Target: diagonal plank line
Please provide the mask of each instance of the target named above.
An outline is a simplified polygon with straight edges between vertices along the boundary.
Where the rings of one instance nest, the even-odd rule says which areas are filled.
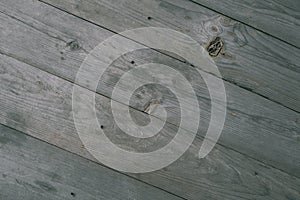
[[[218,77],[225,81],[250,92],[266,99],[277,104],[293,111],[297,113],[300,113],[300,111],[297,111],[297,110],[285,105],[284,104],[263,95],[248,88],[235,83],[235,82],[228,79],[226,79],[223,77]],[[51,4],[42,0],[37,0],[49,6],[59,10],[87,22],[104,29],[116,34],[120,34],[119,33],[99,24],[72,13],[68,11]],[[159,50],[150,48],[151,49],[162,54],[179,61],[185,63],[185,62],[173,56]],[[122,35],[121,36],[125,38],[133,41],[139,44],[146,46],[138,41],[135,41],[134,39],[126,37]],[[200,69],[200,70],[215,76],[215,74],[213,74],[210,72]],[[273,37],[273,36],[267,33],[264,34],[266,34]],[[241,23],[247,25],[245,26],[249,26],[247,24],[240,22]],[[260,31],[264,33],[263,31],[256,29],[256,30]],[[195,66],[189,65],[190,67],[194,67]],[[250,28],[254,28],[254,29],[256,28],[252,27]],[[297,48],[299,47],[293,46]]]
[[[156,186],[149,183],[145,182],[142,180],[136,178],[125,173],[123,173],[107,166],[93,160],[91,160],[85,157],[72,152],[61,147],[55,145],[36,137],[23,132],[19,130],[14,128],[14,127],[7,126],[6,124],[0,123],[3,126],[8,128],[19,132],[26,135],[31,138],[35,138],[34,139],[39,141],[45,144],[47,144],[51,146],[61,150],[69,153],[78,157],[83,158],[83,159],[96,164],[113,171],[117,173],[125,176],[135,180],[142,183],[158,189],[172,195],[182,199],[184,200],[188,200],[187,199],[180,196],[171,192]]]
[[[244,155],[247,155],[240,152],[233,149],[231,150],[233,150],[240,153]],[[65,80],[67,80],[61,77],[59,78],[61,78]],[[250,156],[252,158],[256,160],[258,159],[256,159]],[[131,108],[135,110],[137,109],[133,108]],[[25,60],[21,61],[24,62],[24,61]],[[274,167],[274,168],[278,169],[275,167]],[[38,68],[40,67],[35,67]],[[104,96],[105,96],[105,95],[101,95]],[[44,71],[43,69],[42,71]],[[100,94],[99,92],[98,94]],[[229,149],[231,149],[230,147]],[[10,56],[11,56],[11,55],[10,54]],[[107,97],[108,96],[106,96],[106,97]],[[262,161],[260,161],[260,162],[261,162]],[[272,165],[271,164],[271,166],[272,166]],[[259,161],[259,160],[258,160],[258,161]]]
[[[300,49],[300,47],[296,46],[296,45],[284,40],[279,37],[275,36],[274,35],[267,32],[263,30],[251,25],[244,22],[238,19],[225,14],[222,12],[212,8],[208,6],[206,6],[200,3],[193,0],[187,0],[189,1],[205,8],[215,12],[219,14],[223,15],[238,22],[254,29],[265,34],[274,38],[289,45],[294,47],[298,49]]]
[[[69,80],[57,75],[40,68],[38,66],[34,66],[33,64],[25,62],[25,61],[19,59],[14,56],[6,54],[7,53],[0,52],[0,54],[7,56],[18,61],[26,64],[38,70],[42,71],[46,73],[57,77],[62,80],[66,81],[74,85],[76,85],[89,91],[94,92],[99,95],[105,97],[121,104],[127,106],[132,109],[138,112],[146,114],[158,119],[158,120],[162,120],[156,116],[150,114],[146,112],[139,110],[136,108],[129,105],[127,105],[110,98],[109,96],[101,94],[90,89],[84,86],[79,85]],[[296,176],[295,175],[290,173],[271,164],[267,163],[252,156],[239,151],[229,146],[225,146],[225,145],[218,142],[217,144],[221,146],[226,149],[229,149],[235,152],[252,159],[262,164],[273,168],[280,171],[293,177],[300,178],[300,177]],[[205,138],[197,133],[196,138],[202,140]],[[177,125],[171,122],[167,122],[165,123],[171,124],[177,127],[179,127]],[[94,161],[92,161],[99,164],[103,166],[106,166]],[[184,128],[181,129],[183,129],[189,132],[191,132],[190,131]],[[83,157],[83,156],[73,153],[73,154]],[[63,148],[57,146],[58,148],[63,149]],[[13,129],[15,128],[13,127],[9,127]],[[44,140],[38,139],[41,141],[43,141]],[[2,124],[5,126],[8,126],[4,124]],[[44,141],[44,142],[48,143],[49,142]],[[56,146],[50,143],[49,144]],[[35,138],[37,137],[31,136]],[[65,150],[69,152],[71,151]],[[25,133],[24,133],[24,134],[28,135]],[[89,158],[84,158],[87,159]]]

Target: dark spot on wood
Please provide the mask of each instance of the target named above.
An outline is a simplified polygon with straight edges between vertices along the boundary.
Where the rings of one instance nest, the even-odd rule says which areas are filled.
[[[149,20],[151,20],[153,18],[149,16],[149,17],[146,18]]]
[[[10,92],[16,95],[21,95],[19,93],[11,89],[9,89]]]
[[[256,172],[254,172],[254,175],[257,176],[259,174]]]
[[[73,192],[71,192],[71,196],[75,197],[77,195]]]
[[[69,49],[73,51],[80,49],[80,46],[77,40],[72,40],[68,42],[67,43],[67,47],[71,48]]]
[[[22,182],[16,178],[15,177],[15,181],[19,184],[22,184]]]
[[[211,29],[213,32],[218,32],[218,28],[216,26],[212,26]]]
[[[61,60],[65,60],[65,58],[63,57],[61,57]]]
[[[42,189],[48,192],[57,192],[57,189],[50,184],[46,182],[37,180],[33,182],[40,187]]]
[[[44,85],[42,81],[36,81],[35,83],[40,86],[43,87],[43,85]]]
[[[215,57],[219,55],[219,54],[223,48],[224,44],[221,38],[219,37],[215,37],[208,45],[206,49],[207,49],[208,52],[211,57]]]
[[[2,177],[5,178],[8,176],[6,174],[2,174]]]
[[[184,19],[189,20],[191,20],[191,17],[189,16],[185,16]]]

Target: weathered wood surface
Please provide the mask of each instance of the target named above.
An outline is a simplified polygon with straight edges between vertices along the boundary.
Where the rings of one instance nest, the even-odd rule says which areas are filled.
[[[242,22],[272,35],[295,46],[300,47],[300,1],[296,0],[267,0],[261,1],[257,0],[253,1],[247,0],[242,1],[240,0],[229,0],[225,1],[213,0],[193,0],[191,1],[196,2],[211,9]]]
[[[220,70],[224,79],[237,85],[274,101],[292,109],[298,112],[300,111],[300,81],[299,77],[300,49],[296,48],[261,32],[225,17],[189,1],[181,0],[160,0],[156,1],[140,0],[127,1],[123,0],[116,0],[112,1],[102,0],[41,0],[56,7],[113,31],[118,32],[140,27],[149,26],[168,27],[182,32],[191,36],[202,45],[205,46],[217,35],[221,37],[224,42],[224,52],[220,54],[216,59],[216,63]]]
[[[130,174],[138,179],[185,198],[192,199],[256,199],[271,200],[295,199],[299,196],[300,180],[281,171],[257,161],[230,149],[217,145],[211,153],[204,159],[198,159],[198,151],[201,144],[201,139],[197,138],[189,149],[181,158],[171,165],[161,170],[154,172],[134,175]],[[9,126],[52,144],[92,160],[95,160],[82,145],[74,127],[71,106],[71,97],[73,84],[55,76],[8,57],[1,55],[0,97],[1,109],[0,123]],[[168,142],[176,130],[176,127],[168,123],[160,135],[146,142],[137,139],[133,141],[124,136],[116,126],[112,118],[110,108],[110,99],[96,94],[96,102],[97,116],[108,136],[115,143],[122,147],[136,150],[155,149]],[[35,143],[31,145],[23,145],[20,150],[32,147],[37,151],[41,151]],[[145,117],[145,113],[133,111],[132,115],[136,117]],[[62,159],[52,159],[58,160],[59,164]],[[297,149],[292,153],[297,154]]]
[[[1,14],[1,23],[4,37],[1,37],[0,51],[4,54],[73,82],[78,69],[87,52],[104,39],[113,34],[98,27],[45,5],[33,3],[29,6],[18,10],[11,10],[3,4],[1,8],[5,15]],[[299,149],[299,114],[231,84],[226,82],[228,102],[228,113],[223,133],[220,139],[221,144],[249,156],[299,177],[300,172]],[[148,63],[152,60],[172,66],[185,74],[196,88],[201,104],[202,114],[201,127],[199,131],[199,136],[204,136],[208,125],[210,114],[210,107],[208,95],[202,80],[194,74],[194,70],[187,65],[151,50],[147,50],[126,56],[114,63],[112,73],[99,85],[104,86],[97,89],[99,93],[109,96],[113,85],[123,72],[133,67],[130,61],[134,60],[137,64]],[[178,104],[164,91],[154,88],[139,94],[141,98],[135,98],[131,105],[141,111],[154,95],[161,100],[163,105],[171,106],[175,109],[170,110],[169,122],[176,125],[178,121]],[[46,140],[51,136],[39,132],[39,125],[32,121],[34,125],[26,123],[26,130],[28,127]],[[18,110],[15,106],[15,102],[8,101],[8,106],[21,116],[23,111],[28,114],[28,121],[32,115],[25,110]],[[76,141],[57,140],[55,144],[64,147]],[[14,115],[10,115],[8,110],[3,110],[7,121],[14,120]],[[71,48],[68,41],[75,41],[79,41],[80,47]],[[70,122],[61,124],[62,134],[64,129],[74,119],[68,118]],[[71,112],[69,108],[60,108],[61,112]],[[5,88],[3,84],[3,91],[11,90],[9,85]],[[51,125],[57,127],[56,123],[62,123],[59,121]],[[42,11],[36,14],[34,10]]]
[[[111,199],[159,199],[163,200],[168,199],[182,199],[142,182],[102,166],[91,161],[58,148],[22,133],[4,126],[0,124],[0,200],[16,200],[21,199],[25,200],[80,199],[88,200]]]

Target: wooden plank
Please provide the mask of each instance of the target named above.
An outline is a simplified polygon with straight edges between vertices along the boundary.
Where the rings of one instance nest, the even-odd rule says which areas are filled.
[[[202,140],[198,137],[189,149],[181,158],[171,165],[161,170],[149,173],[137,174],[128,174],[138,179],[187,199],[268,199],[272,200],[295,199],[299,196],[300,180],[279,170],[264,164],[223,146],[217,145],[209,155],[202,159],[198,159],[198,153]],[[76,132],[72,115],[71,97],[73,84],[58,77],[45,72],[9,57],[1,55],[0,60],[1,65],[0,82],[0,123],[11,127],[74,153],[95,161],[83,146]],[[110,108],[110,99],[100,95],[96,95],[96,107],[98,120],[104,127],[105,132],[114,143],[123,148],[140,151],[144,149],[157,149],[168,142],[177,129],[174,125],[167,123],[162,132],[156,137],[152,138],[144,143],[138,139],[129,140],[119,129],[112,118]],[[288,159],[282,156],[281,160],[290,160],[292,155],[299,156],[299,144],[295,145],[284,137],[280,137],[281,143],[286,145],[286,149],[291,155],[287,154]],[[147,114],[132,110],[132,116],[136,118],[145,118]],[[32,144],[24,145],[20,149],[34,147],[34,151],[41,151],[34,141]],[[257,150],[268,151],[268,140],[260,138],[266,148]],[[236,131],[232,125],[226,127],[226,134]],[[279,141],[275,133],[271,142],[277,145]],[[239,113],[237,118],[247,121],[251,118],[245,118]],[[292,166],[297,171],[298,161],[294,160]],[[52,158],[50,162],[60,162],[65,159],[56,159]],[[249,135],[246,141],[251,144],[253,138]],[[278,152],[281,146],[276,146],[273,150]],[[260,110],[262,113],[272,109],[267,106],[266,110]],[[47,161],[47,156],[40,156]],[[294,152],[290,152],[292,146]],[[128,158],[124,157],[124,162]]]
[[[283,1],[279,0],[271,0],[261,1],[257,0],[253,1],[247,0],[249,1],[231,0],[227,1],[209,0],[191,0],[209,8],[213,9],[218,12],[242,22],[270,34],[283,40],[295,46],[300,47],[300,37],[299,33],[300,29],[300,2],[296,0],[287,0]]]
[[[13,17],[1,14],[1,24],[9,37],[2,37],[0,51],[19,60],[66,79],[72,82],[80,65],[86,54],[90,50],[105,37],[113,34],[102,29],[42,4],[26,7],[28,13],[36,13],[32,9],[42,11],[32,17],[22,14],[21,10],[17,12],[9,11],[7,7],[3,6],[3,10]],[[300,163],[298,155],[299,149],[299,114],[226,82],[229,113],[227,117],[222,137],[219,142],[223,145],[283,170],[298,177]],[[125,69],[129,69],[134,66],[129,62],[134,59],[137,64],[148,63],[153,60],[173,67],[184,72],[190,79],[192,84],[197,87],[197,93],[200,99],[203,119],[199,131],[199,137],[204,136],[209,122],[210,114],[210,108],[209,97],[202,80],[194,74],[194,69],[175,60],[151,50],[145,50],[133,55],[128,55],[115,62],[112,69],[116,69],[100,84],[99,93],[109,96],[114,83]],[[141,99],[135,98],[132,107],[142,110],[154,94],[163,100],[162,105],[171,106],[175,109],[170,111],[168,122],[176,125],[179,119],[177,105],[167,93],[154,88],[140,95]],[[58,109],[67,116],[67,122],[61,119],[57,121],[56,117],[57,113],[48,113],[46,118],[50,117],[53,122],[50,126],[56,127],[63,133],[67,126],[73,127],[73,118],[69,115],[71,107],[64,108],[59,105],[48,104],[54,108]],[[40,125],[30,121],[28,128],[46,140],[51,136],[40,132]],[[70,146],[69,142],[78,147],[78,138],[70,141],[71,135],[68,140],[63,139],[59,140],[55,144],[64,148]],[[23,115],[22,112],[29,114],[28,119],[32,116],[25,107],[18,111],[13,102],[8,101],[7,107]],[[72,49],[67,45],[72,38],[78,40],[81,47],[77,49]],[[3,110],[5,118],[8,122],[15,119],[14,113],[11,117],[9,110]],[[9,85],[5,88],[3,84],[3,91],[11,90]],[[61,97],[56,101],[65,102]],[[71,149],[77,153],[78,148]],[[37,104],[44,104],[43,100]],[[14,122],[13,127],[18,126]],[[45,133],[52,131],[41,131]],[[49,19],[49,15],[54,16]],[[271,138],[272,142],[267,142]],[[18,21],[22,19],[26,21]]]
[[[300,111],[300,81],[299,77],[300,49],[287,44],[252,28],[232,20],[191,2],[183,0],[160,0],[156,1],[140,0],[127,1],[123,0],[108,1],[106,0],[41,0],[56,7],[116,32],[120,32],[134,28],[149,26],[168,27],[182,32],[192,37],[202,45],[207,46],[210,41],[216,36],[221,37],[224,42],[224,52],[215,59],[216,63],[219,68],[224,79],[239,86],[292,109],[298,112]]]
[[[117,172],[81,157],[65,151],[20,132],[11,129],[2,125],[0,125],[0,197],[1,199],[10,200],[22,199],[26,200],[45,199],[43,200],[54,199],[60,200],[63,199],[84,199],[88,200],[109,199],[170,199],[182,199],[173,195]]]

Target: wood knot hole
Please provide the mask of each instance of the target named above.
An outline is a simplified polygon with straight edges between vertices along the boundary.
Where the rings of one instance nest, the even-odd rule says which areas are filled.
[[[221,38],[219,37],[215,37],[208,45],[206,49],[207,49],[208,52],[211,57],[215,57],[219,55],[219,54],[223,48],[224,44]]]

